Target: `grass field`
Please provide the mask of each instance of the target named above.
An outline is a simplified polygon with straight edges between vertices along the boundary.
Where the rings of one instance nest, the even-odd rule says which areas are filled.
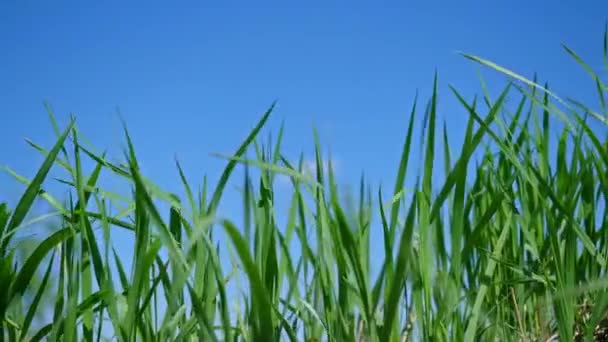
[[[122,163],[113,163],[87,145],[73,119],[67,127],[55,127],[58,141],[49,148],[30,143],[46,159],[30,180],[8,166],[6,170],[27,187],[15,207],[0,206],[0,339],[8,341],[96,341],[111,337],[120,341],[411,341],[491,341],[545,341],[558,336],[561,341],[608,336],[608,299],[606,269],[608,254],[608,115],[605,98],[608,86],[574,51],[565,48],[597,88],[598,103],[585,104],[551,93],[547,88],[476,56],[463,56],[512,79],[496,99],[488,96],[482,83],[482,96],[466,100],[456,88],[450,92],[470,115],[463,141],[448,141],[447,128],[438,121],[436,81],[431,99],[412,108],[399,162],[395,166],[395,181],[390,188],[373,188],[363,180],[354,206],[341,195],[331,165],[323,163],[321,143],[316,140],[316,174],[304,173],[302,160],[287,160],[281,152],[282,130],[275,145],[262,144],[258,136],[274,107],[270,107],[228,162],[218,183],[191,187],[178,164],[185,197],[160,189],[139,170],[136,150],[125,128],[126,151]],[[23,227],[42,222],[49,217],[31,217],[30,210],[37,200],[45,200],[62,220],[24,253],[15,238]],[[243,220],[215,215],[234,169],[247,166],[243,186]],[[409,154],[419,141],[413,141],[413,122],[424,122],[421,160],[415,188],[403,186],[414,167]],[[133,235],[133,264],[127,266],[113,248],[112,233],[118,229]],[[44,190],[51,167],[61,169],[71,176],[61,181],[71,192],[65,201]],[[289,178],[292,192],[287,212],[275,212],[274,182],[278,176]],[[129,182],[131,191],[126,199],[97,186],[101,173]],[[603,76],[608,70],[607,37],[603,38]],[[370,253],[372,239],[384,247],[381,255]],[[83,162],[97,165],[91,172],[84,172]],[[506,105],[505,98],[516,99],[513,109]],[[372,261],[380,259],[381,268],[373,270]],[[456,143],[461,148],[456,155],[449,147]],[[433,177],[435,169],[442,169],[444,177]],[[278,214],[287,218],[286,224],[278,224]],[[442,161],[435,157],[442,150]]]

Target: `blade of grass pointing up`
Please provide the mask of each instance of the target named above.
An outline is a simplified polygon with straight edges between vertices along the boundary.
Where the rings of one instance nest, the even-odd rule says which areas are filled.
[[[43,278],[40,286],[36,294],[34,299],[30,305],[27,312],[22,328],[20,339],[22,341],[26,340],[27,333],[31,325],[35,315],[37,311],[45,290],[46,290],[47,286],[50,276],[55,258],[55,253],[53,253],[50,260],[46,271]]]
[[[403,147],[396,179],[393,192],[393,196],[396,196],[404,190],[405,179],[407,174],[408,163],[410,158],[410,153],[414,121],[416,110],[418,95],[416,94],[409,118],[407,133]],[[391,207],[390,220],[388,228],[388,236],[385,236],[385,252],[386,270],[385,270],[387,279],[392,279],[393,265],[392,267],[393,248],[395,233],[401,200],[394,199]]]
[[[390,286],[387,290],[387,294],[385,302],[384,317],[384,325],[380,333],[380,341],[391,341],[395,338],[393,325],[398,324],[397,317],[397,309],[399,305],[407,277],[407,271],[408,259],[411,254],[412,241],[416,212],[417,194],[415,193],[410,206],[405,223],[398,248],[398,254],[396,262],[396,266],[394,276],[390,282]]]
[[[74,124],[74,120],[72,119],[51,150],[42,164],[35,176],[18,202],[11,216],[11,219],[5,227],[0,227],[0,238],[1,242],[0,247],[0,256],[6,255],[6,248],[10,241],[10,236],[5,236],[6,232],[10,232],[15,228],[20,225],[29,211],[38,194],[40,188],[52,166],[65,141]]]
[[[230,160],[224,170],[217,185],[207,208],[207,214],[211,214],[215,210],[218,205],[225,187],[232,172],[237,164],[237,160]],[[237,158],[241,157],[245,152],[250,144],[255,138],[261,129],[262,129],[273,110],[276,104],[275,100],[248,136],[242,143],[233,156]]]
[[[432,97],[428,114],[429,119],[428,124],[427,138],[423,172],[422,197],[418,199],[420,206],[419,208],[420,222],[419,230],[420,234],[420,251],[419,262],[423,291],[423,305],[424,311],[423,318],[423,335],[427,338],[431,338],[432,332],[431,322],[432,318],[431,301],[431,285],[432,279],[431,275],[432,267],[432,245],[431,241],[432,229],[431,205],[433,196],[432,189],[433,170],[435,150],[435,133],[437,102],[437,73],[435,73]]]
[[[223,219],[222,223],[240,258],[250,283],[252,300],[254,305],[252,309],[254,329],[253,336],[253,341],[274,341],[273,335],[272,312],[272,304],[264,286],[259,268],[256,265],[252,257],[246,241],[231,222]]]
[[[477,293],[469,322],[465,331],[464,342],[472,342],[476,340],[475,338],[477,331],[477,326],[479,318],[481,314],[481,306],[487,293],[489,285],[487,284],[482,284]],[[488,278],[491,279],[494,273],[498,259],[501,257],[502,251],[507,239],[511,223],[510,216],[508,213],[508,219],[505,223],[501,231],[500,236],[496,244],[496,246],[488,263],[483,275]]]
[[[127,139],[129,150],[129,155],[128,159],[130,164],[131,174],[139,192],[137,194],[142,196],[142,200],[146,206],[146,210],[150,216],[151,220],[157,225],[161,240],[163,241],[163,246],[167,248],[172,259],[175,263],[176,269],[181,273],[185,272],[188,268],[184,255],[182,254],[177,242],[164,222],[150,195],[145,187],[145,184],[141,174],[140,175],[138,164],[135,155],[135,151],[130,137],[125,126],[125,134]]]

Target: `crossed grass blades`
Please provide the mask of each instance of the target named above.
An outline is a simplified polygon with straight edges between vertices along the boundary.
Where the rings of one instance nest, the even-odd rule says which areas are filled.
[[[127,130],[125,164],[115,164],[85,145],[73,118],[62,131],[50,114],[58,139],[50,149],[28,142],[46,158],[32,180],[6,168],[26,189],[14,208],[0,205],[0,339],[10,341],[99,341],[111,337],[120,341],[313,341],[498,340],[599,339],[604,329],[608,304],[605,273],[608,248],[608,156],[606,94],[608,88],[598,75],[570,49],[565,50],[590,74],[598,92],[600,112],[573,100],[562,100],[545,87],[479,57],[464,55],[513,78],[494,101],[483,87],[484,98],[467,100],[453,87],[450,91],[470,115],[459,156],[452,153],[445,124],[440,132],[437,121],[437,76],[432,95],[421,120],[414,100],[393,188],[372,190],[363,177],[356,205],[339,196],[331,162],[325,170],[320,144],[315,135],[316,173],[304,173],[302,156],[295,164],[281,155],[282,128],[276,145],[259,145],[257,137],[275,106],[271,106],[229,161],[213,191],[205,181],[197,192],[188,183],[179,162],[176,166],[186,194],[184,199],[160,189],[142,174]],[[26,219],[37,198],[48,202],[61,222],[23,255],[14,239],[24,227],[49,217]],[[245,167],[242,223],[217,215],[217,209],[231,175],[239,164]],[[278,174],[289,178],[292,190],[285,226],[277,224],[273,185]],[[421,148],[424,157],[413,188],[404,188],[410,168],[414,123],[423,121]],[[111,232],[125,230],[134,236],[133,263],[128,271],[112,245]],[[71,178],[61,180],[72,192],[64,204],[43,188],[52,167],[64,169]],[[97,182],[103,172],[130,182],[130,198],[100,188]],[[384,249],[383,255],[370,255],[372,236]],[[230,252],[230,268],[221,263],[220,250]],[[604,33],[603,65],[608,71],[607,40]],[[508,94],[519,101],[511,111],[505,103]],[[95,162],[93,172],[84,173],[83,160]],[[372,259],[380,258],[381,269],[372,272]],[[436,149],[443,148],[443,164],[435,160]],[[433,177],[433,170],[442,167],[444,178]],[[113,215],[109,205],[125,209]],[[220,244],[217,239],[218,230],[226,235]],[[252,147],[256,158],[244,158]],[[102,230],[103,239],[95,238],[95,230]],[[158,203],[167,204],[167,214]]]

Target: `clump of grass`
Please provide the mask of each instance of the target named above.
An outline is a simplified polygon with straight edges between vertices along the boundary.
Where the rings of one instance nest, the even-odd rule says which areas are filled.
[[[405,179],[411,175],[411,153],[415,122],[419,119],[418,99],[414,100],[393,187],[373,189],[362,179],[356,205],[348,205],[339,192],[331,163],[326,168],[320,142],[315,138],[315,174],[304,173],[303,158],[291,162],[281,152],[282,128],[277,144],[261,144],[258,135],[274,109],[272,105],[233,155],[226,157],[227,164],[214,190],[205,182],[198,193],[190,186],[178,162],[178,173],[184,188],[184,198],[160,189],[142,174],[131,139],[125,128],[127,147],[123,164],[113,162],[84,143],[74,119],[61,131],[50,113],[59,139],[50,149],[29,142],[46,159],[32,180],[6,169],[27,187],[14,208],[0,204],[0,340],[101,340],[106,334],[119,340],[290,341],[535,340],[585,338],[591,340],[606,330],[608,299],[605,276],[608,247],[608,142],[590,121],[605,132],[608,116],[604,97],[608,88],[598,75],[569,48],[565,49],[590,74],[598,92],[600,111],[573,100],[563,100],[542,86],[484,59],[464,54],[470,59],[509,75],[511,80],[495,100],[484,89],[484,98],[468,100],[455,88],[449,89],[469,115],[459,154],[451,151],[446,127],[438,131],[437,95],[438,79],[435,75],[433,94],[423,114],[422,166],[413,187],[405,189]],[[47,201],[61,218],[58,227],[42,238],[24,260],[18,260],[14,241],[36,199]],[[218,208],[230,176],[239,165],[245,167],[243,186],[243,222],[218,215]],[[278,223],[273,184],[279,174],[290,178],[292,191],[285,225]],[[60,180],[72,191],[64,204],[44,189],[51,167],[62,168],[71,179]],[[110,235],[118,229],[133,235],[133,260],[129,271],[117,253]],[[129,182],[132,192],[126,199],[97,185],[102,172]],[[383,254],[371,254],[372,239],[382,245]],[[506,106],[507,95],[520,99],[514,109]],[[607,39],[605,34],[603,62],[608,69]],[[96,164],[92,172],[84,173],[84,161]],[[437,150],[443,149],[443,164],[436,159]],[[42,306],[43,298],[52,298],[51,307]],[[372,260],[380,260],[380,269],[372,270]],[[444,177],[435,177],[435,169],[442,168]],[[255,158],[244,157],[253,148]],[[114,213],[110,205],[125,209]],[[34,324],[37,317],[45,323]]]

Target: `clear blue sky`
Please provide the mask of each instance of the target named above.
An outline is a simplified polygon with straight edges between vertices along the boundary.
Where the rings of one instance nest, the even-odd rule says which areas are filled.
[[[440,87],[440,119],[446,121],[455,150],[462,139],[467,114],[457,106],[447,87],[451,83],[469,97],[480,90],[477,71],[481,70],[494,91],[503,85],[504,78],[461,57],[456,51],[474,53],[529,76],[536,72],[559,92],[595,102],[594,84],[559,45],[565,42],[600,71],[603,29],[608,16],[608,1],[569,2],[512,0],[492,2],[421,2],[404,6],[401,2],[309,2],[298,6],[280,2],[231,3],[223,6],[184,1],[172,6],[148,1],[140,3],[108,2],[96,6],[79,3],[16,1],[3,1],[0,5],[0,104],[2,131],[0,135],[0,162],[31,178],[42,159],[23,141],[26,137],[49,147],[55,138],[41,101],[47,100],[64,124],[70,112],[76,114],[80,128],[99,150],[107,149],[112,157],[120,157],[124,141],[117,108],[128,124],[145,174],[167,190],[182,192],[172,157],[178,156],[191,182],[197,186],[205,173],[214,184],[225,161],[209,156],[211,152],[232,153],[274,99],[279,101],[268,127],[275,137],[282,119],[287,126],[284,149],[293,160],[302,151],[312,158],[312,127],[317,126],[323,143],[338,162],[338,177],[352,186],[363,170],[375,187],[381,180],[387,192],[392,185],[414,95],[419,90],[422,109],[430,96],[434,71],[438,72]],[[0,175],[0,199],[14,202],[24,188],[4,173]],[[241,205],[233,186],[241,185],[238,177],[228,190],[225,206]]]

